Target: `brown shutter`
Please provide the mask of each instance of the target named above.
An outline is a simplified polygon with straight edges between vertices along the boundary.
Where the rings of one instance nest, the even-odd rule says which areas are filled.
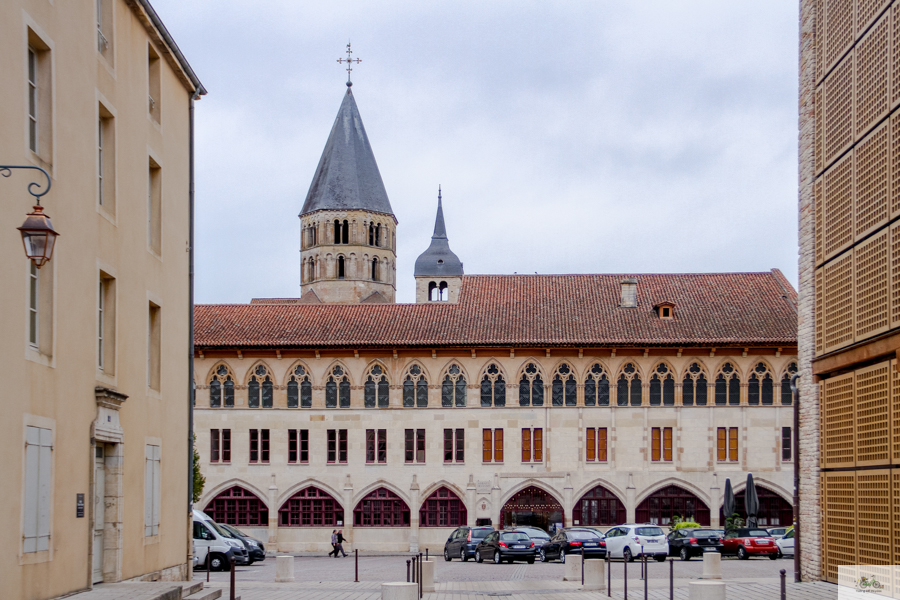
[[[727,451],[726,428],[721,428],[717,428],[717,461],[727,461]]]
[[[492,458],[492,447],[493,443],[492,438],[492,430],[488,429],[483,429],[483,462],[491,462]]]
[[[533,458],[535,462],[542,462],[543,449],[542,446],[542,428],[535,428],[533,434]]]
[[[729,461],[738,461],[738,428],[729,428]]]
[[[663,460],[668,461],[672,461],[672,427],[668,427],[663,430],[664,439],[663,437]]]
[[[586,431],[587,436],[586,439],[586,461],[594,461],[596,456],[596,438],[595,440],[596,430],[593,428],[588,428]]]
[[[660,428],[652,428],[651,433],[651,461],[660,461],[660,446],[661,442],[660,437]]]
[[[597,433],[597,460],[604,462],[608,461],[607,454],[607,428],[598,428]]]
[[[522,447],[521,445],[522,459],[521,457],[522,462],[531,462],[531,430],[527,428],[523,428],[521,431],[522,439]]]
[[[495,462],[503,462],[503,450],[504,436],[503,429],[495,429],[494,434],[494,458]]]

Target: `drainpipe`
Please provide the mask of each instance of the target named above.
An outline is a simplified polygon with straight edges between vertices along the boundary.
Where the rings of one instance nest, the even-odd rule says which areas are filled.
[[[795,548],[794,553],[794,576],[795,582],[801,582],[800,561],[800,500],[799,496],[800,476],[800,437],[799,433],[800,427],[799,394],[798,382],[800,377],[799,372],[792,376],[790,384],[793,398],[793,421],[794,483],[793,503]]]
[[[188,503],[188,512],[189,524],[192,517],[193,503],[194,442],[193,409],[195,393],[194,376],[194,231],[194,207],[195,189],[194,166],[194,104],[203,91],[203,87],[198,87],[191,96],[189,104],[189,238],[188,242],[189,264],[189,316],[188,373]],[[192,570],[193,560],[192,535],[189,534],[187,557],[188,573]],[[192,528],[188,527],[189,533]]]

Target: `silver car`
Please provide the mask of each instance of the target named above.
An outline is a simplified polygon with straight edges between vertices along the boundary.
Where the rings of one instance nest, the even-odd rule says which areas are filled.
[[[659,526],[651,524],[625,524],[614,527],[607,531],[605,540],[608,555],[612,558],[622,558],[630,563],[634,558],[644,555],[651,557],[660,562],[665,561],[669,553],[669,544],[665,533]]]

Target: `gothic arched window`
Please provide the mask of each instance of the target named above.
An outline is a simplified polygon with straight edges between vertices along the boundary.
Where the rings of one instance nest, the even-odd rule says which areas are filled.
[[[707,379],[703,369],[699,363],[693,362],[684,375],[682,387],[683,406],[705,406],[707,403]]]
[[[629,362],[624,365],[618,379],[617,386],[617,406],[626,406],[630,403],[633,406],[640,406],[642,402],[642,384],[640,374],[634,364]]]
[[[420,366],[414,364],[409,367],[403,385],[403,407],[427,407],[428,403],[428,384],[425,375]]]
[[[609,381],[604,369],[599,363],[595,363],[591,368],[584,382],[585,398],[585,406],[609,406]]]
[[[539,368],[533,363],[528,363],[522,374],[519,385],[519,400],[520,406],[543,406],[544,400],[544,385]]]
[[[793,398],[791,387],[791,380],[794,374],[798,373],[798,367],[796,362],[791,362],[786,369],[781,380],[781,405],[791,405]]]
[[[655,406],[663,405],[670,406],[674,406],[675,402],[675,380],[668,366],[661,362],[656,368],[650,379],[649,392],[649,404]]]
[[[260,395],[262,399],[261,404],[263,408],[273,408],[273,382],[267,368],[263,365],[259,363],[255,368],[248,384],[248,405],[251,409],[260,407]]]
[[[486,407],[494,406],[499,407],[505,406],[506,387],[506,383],[502,374],[496,364],[491,363],[484,372],[481,383],[481,406]]]
[[[326,382],[325,389],[326,408],[335,408],[339,406],[342,408],[350,407],[350,382],[343,369],[340,365],[336,365],[333,369]]]
[[[575,377],[569,365],[565,363],[561,363],[557,369],[552,382],[551,397],[553,406],[576,406],[577,402],[577,386]]]
[[[287,400],[288,408],[295,408],[299,406],[303,408],[311,408],[312,389],[311,380],[305,369],[302,365],[298,365],[294,368],[287,384]]]
[[[234,407],[234,378],[230,371],[224,364],[220,364],[217,368],[209,383],[210,391],[210,407],[221,407],[224,395],[224,407]]]
[[[740,378],[734,367],[730,362],[726,362],[720,369],[715,382],[715,405],[722,405],[728,404],[732,405],[740,405]]]
[[[387,408],[389,405],[389,383],[383,368],[377,364],[371,367],[364,383],[364,407],[369,408],[373,408],[377,406],[381,408]]]
[[[458,365],[452,364],[447,370],[443,379],[441,395],[441,403],[442,407],[466,407],[466,381],[463,373]]]
[[[774,401],[774,381],[770,371],[765,363],[759,362],[755,367],[748,380],[748,404],[753,405],[773,405]]]

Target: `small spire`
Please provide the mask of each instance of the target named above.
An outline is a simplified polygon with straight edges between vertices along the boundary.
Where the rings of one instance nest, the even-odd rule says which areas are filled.
[[[442,207],[442,201],[441,188],[439,184],[438,206],[433,236],[433,239],[437,238],[440,239],[447,239],[446,230]]]

